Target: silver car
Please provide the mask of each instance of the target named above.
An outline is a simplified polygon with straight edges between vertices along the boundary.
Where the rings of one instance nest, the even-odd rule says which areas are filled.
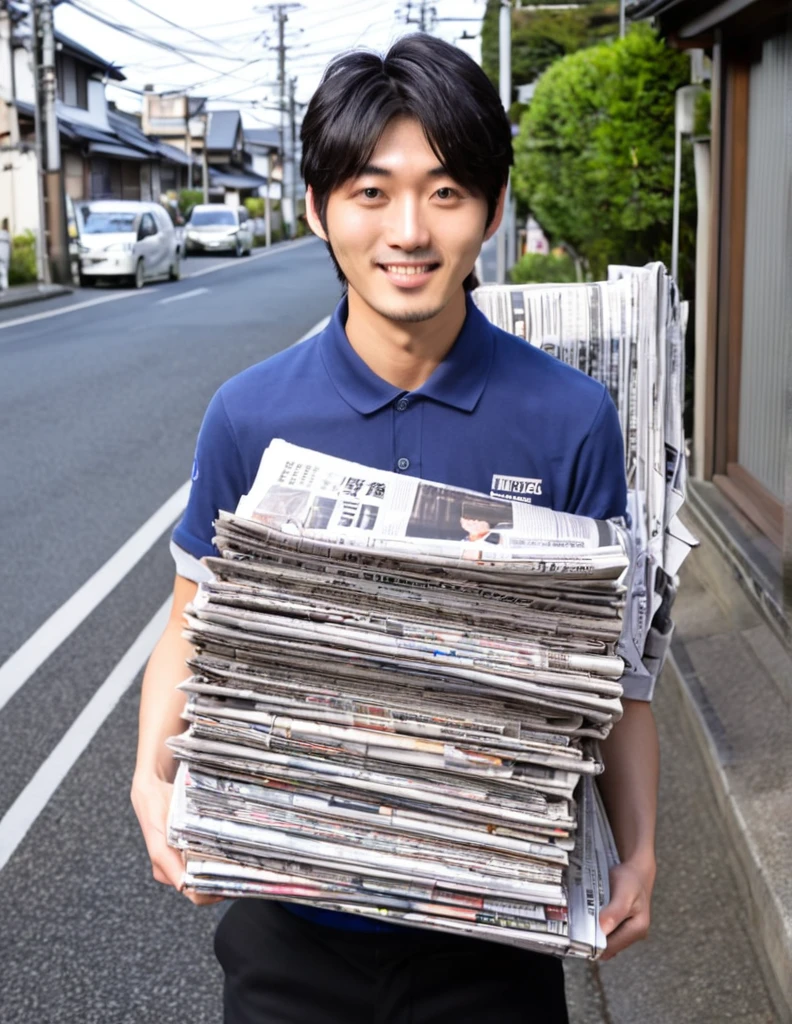
[[[252,251],[254,239],[252,222],[245,207],[235,208],[219,204],[205,204],[194,206],[185,230],[185,249],[187,253],[230,251],[239,257]]]
[[[164,209],[156,203],[146,202],[105,200],[76,203],[76,216],[79,234],[80,283],[84,286],[94,284],[99,278],[122,277],[140,289],[147,280],[158,278],[179,279],[181,271],[181,244],[170,218]]]

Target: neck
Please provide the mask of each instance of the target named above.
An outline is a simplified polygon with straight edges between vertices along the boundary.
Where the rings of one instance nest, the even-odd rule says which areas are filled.
[[[421,322],[400,322],[391,320],[372,309],[351,287],[348,294],[349,311],[346,326],[346,335],[353,349],[376,375],[401,390],[414,391],[428,379],[450,350],[461,330],[466,316],[465,292],[462,288],[436,316]]]

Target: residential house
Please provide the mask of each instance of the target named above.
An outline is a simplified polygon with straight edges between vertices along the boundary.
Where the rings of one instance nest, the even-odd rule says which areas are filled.
[[[699,234],[708,251],[706,278],[697,282],[697,301],[705,315],[696,342],[696,386],[695,477],[713,486],[696,490],[697,495],[724,498],[754,525],[779,558],[784,541],[792,546],[792,523],[783,517],[792,504],[792,477],[787,468],[792,441],[789,396],[792,379],[792,350],[790,288],[792,157],[789,129],[790,98],[792,94],[792,4],[787,0],[643,0],[629,9],[632,18],[653,16],[672,45],[687,49],[702,48],[712,57],[710,137],[697,140],[707,148],[698,170],[706,175],[706,189],[699,188],[700,224],[703,211],[706,231]]]
[[[258,174],[252,168],[252,155],[246,148],[240,110],[209,111],[206,147],[209,176],[210,199],[234,206],[238,205],[246,198],[259,196],[267,184],[266,176]]]
[[[60,135],[62,176],[66,195],[73,200],[113,198],[155,200],[169,187],[179,187],[186,178],[188,159],[181,151],[146,137],[127,115],[109,108],[104,88],[107,81],[123,82],[125,77],[119,68],[56,30],[57,60],[57,90],[56,111]],[[12,231],[36,230],[39,221],[35,150],[35,93],[28,21],[12,22],[9,12],[0,12],[0,42],[9,58],[5,75],[0,80],[0,133],[5,126],[7,139],[16,146],[0,179],[0,205],[11,213]]]
[[[245,150],[250,156],[250,165],[254,173],[258,174],[269,181],[269,194],[271,201],[280,200],[282,191],[282,162],[280,150],[279,130],[275,128],[244,128],[244,142]]]
[[[629,10],[631,18],[652,16],[670,45],[691,51],[693,76],[702,50],[711,60],[710,117],[702,103],[693,130],[698,202],[693,477],[688,486],[688,515],[702,546],[682,569],[673,652],[673,674],[681,679],[688,724],[709,761],[714,800],[729,839],[723,852],[737,869],[735,899],[742,898],[768,989],[779,1007],[778,1020],[792,1020],[792,894],[789,857],[779,856],[792,826],[792,761],[787,757],[792,726],[792,260],[792,3],[788,0],[641,0]]]

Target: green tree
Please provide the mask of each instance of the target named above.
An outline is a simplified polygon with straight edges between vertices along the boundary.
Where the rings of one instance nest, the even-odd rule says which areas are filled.
[[[556,62],[544,75],[522,120],[515,144],[514,190],[522,204],[529,208],[553,241],[567,243],[585,260],[594,278],[602,277],[609,261],[638,265],[657,258],[669,263],[673,199],[675,89],[689,81],[689,62],[683,54],[668,49],[647,25],[635,26],[623,40],[582,50]],[[689,267],[681,261],[692,248],[695,196],[688,153],[681,208],[680,277]]]
[[[583,48],[615,38],[618,33],[619,5],[617,0],[589,0],[576,9],[531,11],[516,9],[512,10],[512,78],[514,86],[533,82],[553,63],[560,58]],[[499,18],[500,0],[488,0],[482,24],[482,66],[497,88],[499,80]],[[544,4],[548,0],[536,0],[536,4]]]

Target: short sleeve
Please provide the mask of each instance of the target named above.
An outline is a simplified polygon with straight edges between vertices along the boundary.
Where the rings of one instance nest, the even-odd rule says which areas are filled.
[[[593,423],[580,448],[574,468],[569,504],[565,511],[598,519],[622,517],[626,515],[627,490],[626,483],[623,439],[617,411],[608,392],[603,387],[603,396]]]
[[[240,497],[247,491],[247,481],[238,445],[223,401],[222,392],[218,391],[210,402],[198,435],[192,471],[190,495],[184,515],[173,531],[172,540],[176,547],[196,559],[218,553],[212,542],[214,531],[213,524],[220,509],[234,512]],[[181,572],[180,566],[189,562],[177,560],[177,571]]]

